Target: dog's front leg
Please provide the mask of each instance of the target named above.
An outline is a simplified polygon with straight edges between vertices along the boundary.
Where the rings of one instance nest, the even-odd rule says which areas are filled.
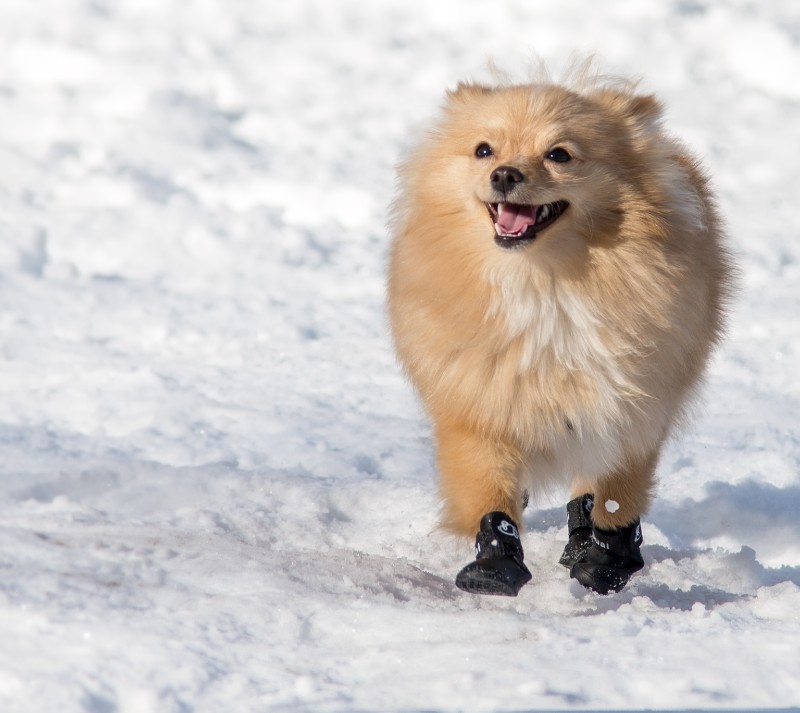
[[[570,576],[585,586],[601,594],[620,591],[628,582],[632,574],[642,569],[644,562],[639,549],[643,543],[640,516],[645,513],[651,500],[655,467],[658,457],[657,452],[646,458],[631,462],[595,484],[593,494],[577,495],[568,506],[568,520],[570,540],[560,562],[570,568]],[[586,527],[590,517],[591,523],[591,537],[586,539]]]
[[[460,535],[473,536],[478,531],[482,517],[490,512],[503,512],[516,523],[520,522],[522,507],[522,495],[518,476],[522,462],[522,454],[516,446],[498,438],[485,435],[467,426],[438,422],[436,426],[437,456],[440,479],[440,490],[444,504],[443,523],[446,529]]]
[[[483,434],[462,425],[437,424],[438,458],[441,488],[444,504],[444,525],[458,534],[476,535],[476,560],[463,568],[456,579],[456,584],[463,590],[475,593],[514,596],[532,577],[524,563],[519,526],[523,499],[518,476],[522,461],[521,453],[517,447],[501,439]]]

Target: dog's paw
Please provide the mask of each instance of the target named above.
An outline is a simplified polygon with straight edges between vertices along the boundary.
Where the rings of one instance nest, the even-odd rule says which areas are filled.
[[[595,527],[592,531],[590,545],[581,558],[571,567],[570,576],[587,588],[603,595],[621,591],[626,585],[632,575],[642,569],[644,565],[640,550],[643,541],[639,519],[633,523],[616,531],[605,531]]]
[[[602,595],[619,592],[624,588],[633,574],[641,569],[643,565],[637,563],[622,567],[613,567],[595,564],[585,561],[574,564],[569,576],[588,589]]]
[[[477,594],[507,596],[517,596],[521,588],[532,579],[531,573],[521,561],[509,556],[487,557],[472,562],[461,570],[455,580],[456,586],[464,591]]]

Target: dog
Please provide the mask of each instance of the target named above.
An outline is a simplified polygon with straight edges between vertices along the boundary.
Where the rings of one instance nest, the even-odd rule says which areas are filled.
[[[662,103],[630,82],[597,78],[560,84],[544,81],[524,84],[463,82],[447,94],[439,118],[398,167],[398,192],[393,204],[388,279],[388,310],[396,353],[434,425],[444,527],[456,534],[476,537],[476,559],[459,572],[455,583],[465,591],[515,596],[532,575],[523,560],[519,528],[527,495],[560,484],[572,489],[567,511],[569,540],[560,561],[582,585],[602,594],[619,591],[642,566],[640,520],[653,498],[656,465],[665,440],[688,414],[713,350],[722,337],[733,272],[721,222],[707,177],[696,159],[662,127]]]

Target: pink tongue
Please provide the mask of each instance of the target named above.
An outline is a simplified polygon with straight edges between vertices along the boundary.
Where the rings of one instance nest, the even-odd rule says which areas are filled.
[[[536,213],[538,206],[534,205],[525,205],[505,203],[502,214],[497,217],[496,223],[501,230],[507,234],[514,234],[523,232],[529,226],[534,224],[536,219]]]

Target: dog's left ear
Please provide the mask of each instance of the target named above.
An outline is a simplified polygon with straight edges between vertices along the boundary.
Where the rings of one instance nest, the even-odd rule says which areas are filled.
[[[598,99],[611,110],[625,120],[638,132],[644,135],[656,133],[660,130],[663,113],[663,106],[654,95],[640,95],[614,90],[604,90],[598,94]]]
[[[456,89],[447,91],[446,96],[448,103],[458,102],[482,95],[488,94],[492,92],[492,88],[487,86],[475,83],[462,81],[457,85]]]

